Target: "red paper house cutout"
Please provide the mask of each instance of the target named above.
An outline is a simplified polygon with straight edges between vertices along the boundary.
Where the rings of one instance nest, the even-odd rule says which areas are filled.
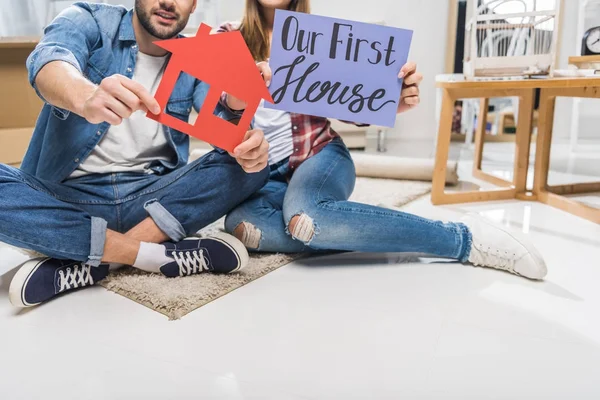
[[[242,142],[262,99],[273,102],[270,93],[240,32],[230,32],[211,35],[211,27],[203,23],[199,28],[195,37],[164,40],[154,43],[172,53],[162,79],[155,95],[162,111],[158,116],[148,112],[148,117],[172,128],[231,152]],[[181,72],[185,72],[209,85],[209,90],[195,123],[191,125],[166,113],[165,108]],[[223,91],[246,102],[247,106],[243,115],[237,125],[214,115],[214,111]]]

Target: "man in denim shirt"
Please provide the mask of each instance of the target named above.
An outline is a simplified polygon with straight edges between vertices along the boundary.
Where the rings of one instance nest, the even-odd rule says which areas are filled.
[[[146,111],[156,114],[161,111],[152,94],[160,80],[168,55],[152,41],[179,36],[196,6],[196,0],[136,0],[134,10],[101,4],[76,3],[58,16],[45,30],[45,34],[27,62],[31,84],[45,102],[21,170],[0,164],[0,241],[50,256],[25,262],[12,280],[9,299],[15,306],[26,307],[41,303],[69,290],[92,285],[107,276],[110,265],[128,265],[173,277],[205,272],[230,273],[243,268],[249,259],[244,246],[232,236],[222,235],[201,239],[186,237],[221,217],[263,186],[266,181],[268,146],[261,131],[251,130],[233,155],[218,149],[188,165],[189,136],[145,118]],[[200,109],[207,92],[208,86],[188,75],[181,75],[164,111],[186,121],[192,108]],[[246,104],[230,96],[224,96],[216,112],[221,118],[234,119]]]

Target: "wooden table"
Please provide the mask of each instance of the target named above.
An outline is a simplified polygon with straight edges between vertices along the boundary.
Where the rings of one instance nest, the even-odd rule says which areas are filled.
[[[551,79],[537,79],[498,81],[478,81],[438,82],[437,87],[442,90],[442,104],[431,199],[434,205],[470,202],[516,199],[527,200],[536,200],[595,222],[600,224],[600,210],[585,205],[564,196],[567,195],[600,191],[600,182],[553,186],[549,186],[547,181],[549,166],[555,102],[556,97],[573,97],[600,98],[600,78],[555,78]],[[445,180],[451,134],[453,110],[457,99],[480,98],[481,104],[475,139],[475,149],[473,175],[477,178],[496,185],[497,189],[454,193],[445,193]],[[483,172],[481,166],[489,98],[519,96],[519,106],[513,181],[508,181]],[[530,144],[535,95],[536,89],[541,89],[533,189],[529,191],[526,185],[530,153]]]

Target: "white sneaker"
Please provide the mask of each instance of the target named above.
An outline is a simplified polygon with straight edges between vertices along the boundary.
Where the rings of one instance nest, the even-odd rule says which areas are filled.
[[[531,242],[527,239],[509,231],[503,227],[499,226],[476,214],[469,214],[460,221],[470,229],[472,236],[472,246],[468,262],[474,265],[498,269],[531,279],[540,280],[546,276],[547,268],[542,256]]]

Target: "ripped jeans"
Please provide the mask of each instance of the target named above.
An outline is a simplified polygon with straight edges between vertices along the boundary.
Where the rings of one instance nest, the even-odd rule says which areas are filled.
[[[94,174],[67,180],[59,184],[42,180],[17,169],[0,164],[0,241],[16,247],[33,250],[51,257],[86,262],[97,267],[102,259],[107,229],[125,233],[146,218],[150,216],[161,230],[174,241],[178,241],[220,218],[262,187],[268,179],[267,169],[255,174],[246,174],[234,159],[227,154],[215,150],[184,167],[163,175],[140,173],[122,173]]]
[[[234,210],[227,216],[225,225],[228,232],[233,234],[237,227],[243,227],[242,240],[251,251],[289,253],[328,250],[371,252],[413,252],[454,259],[464,262],[468,259],[471,246],[471,233],[465,225],[458,223],[446,223],[430,220],[406,213],[374,206],[347,201],[354,188],[356,176],[354,165],[349,152],[341,139],[335,139],[317,154],[301,164],[288,183],[285,177],[288,170],[288,162],[272,165],[270,179],[267,185]],[[297,216],[293,229],[290,223]]]

